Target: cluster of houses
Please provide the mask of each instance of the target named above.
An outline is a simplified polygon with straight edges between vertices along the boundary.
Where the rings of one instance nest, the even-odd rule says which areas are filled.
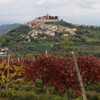
[[[73,25],[77,26],[86,27],[90,27],[88,28],[93,27],[94,27],[94,28],[99,26],[95,25],[89,25],[81,24],[83,25],[75,24]]]
[[[49,14],[45,15],[47,16],[44,16],[36,18],[32,21],[26,24],[28,25],[28,26],[32,28],[32,29],[28,34],[26,37],[27,40],[28,38],[29,43],[31,41],[30,36],[36,39],[46,39],[46,37],[38,37],[38,34],[45,34],[49,36],[54,36],[57,34],[55,33],[60,33],[64,32],[67,34],[64,34],[64,36],[73,35],[77,34],[74,32],[78,29],[74,28],[72,28],[64,27],[60,25],[51,24],[49,23],[55,22],[62,21],[58,19],[58,16],[49,16]]]
[[[7,56],[9,48],[8,50],[7,46],[6,48],[1,48],[0,51],[0,56]]]

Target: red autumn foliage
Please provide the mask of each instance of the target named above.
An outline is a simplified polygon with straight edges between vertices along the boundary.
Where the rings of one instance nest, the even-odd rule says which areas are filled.
[[[29,58],[20,59],[20,62],[16,59],[12,61],[10,61],[10,65],[23,66],[24,75],[21,77],[25,77],[25,81],[31,81],[31,82],[37,79],[38,78],[42,80],[43,84],[43,85],[47,86],[47,83],[49,86],[53,86],[56,90],[60,90],[63,94],[63,92],[69,90],[67,89],[72,89],[74,94],[79,92],[79,86],[78,81],[76,76],[76,72],[75,70],[73,61],[71,56],[69,55],[71,54],[67,54],[63,57],[60,56],[56,54],[51,53],[53,54],[48,54],[48,56],[47,56],[44,54],[42,54],[35,59]],[[97,85],[100,81],[100,58],[98,58],[94,56],[89,54],[90,55],[76,55],[76,57],[78,65],[84,84],[93,85]],[[4,61],[3,59],[0,59],[0,63]],[[6,63],[7,65],[7,60]],[[2,68],[1,70],[3,70]]]
[[[75,70],[72,58],[71,58],[68,53],[65,57],[60,57],[59,55],[53,54],[48,54],[48,56],[47,58],[45,54],[42,54],[36,58],[35,61],[31,59],[26,59],[25,64],[24,62],[25,71],[26,69],[25,75],[26,73],[26,79],[28,80],[32,80],[38,78],[40,78],[43,82],[44,86],[45,85],[49,84],[50,86],[54,86],[56,90],[60,90],[61,92],[65,91],[70,88],[74,90],[78,90],[79,85],[77,79]],[[87,84],[88,82],[91,86],[91,84],[97,84],[100,80],[100,58],[95,57],[92,55],[76,55],[78,65],[81,75],[83,79],[83,82]]]

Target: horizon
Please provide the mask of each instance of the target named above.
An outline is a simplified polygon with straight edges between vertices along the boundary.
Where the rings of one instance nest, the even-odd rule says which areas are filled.
[[[100,0],[58,0],[60,1],[54,0],[36,0],[22,0],[18,1],[14,0],[0,0],[0,24],[5,24],[22,23],[26,23],[36,18],[36,17],[43,16],[48,13],[55,16],[55,15],[59,16],[59,18],[64,20],[65,21],[73,24],[77,24],[82,25],[82,24],[89,25],[95,25],[100,26],[99,17],[100,19]]]
[[[4,25],[17,24],[24,24],[28,23],[28,22],[33,20],[30,20],[27,22],[18,22],[10,23],[12,22],[8,23],[5,23],[1,24],[0,22],[0,26]],[[99,27],[100,25],[92,24],[87,24],[83,23],[81,24],[69,22],[63,19],[64,21],[72,24],[74,24],[78,25],[76,24],[81,25],[88,25],[95,26],[95,25]],[[38,16],[33,19],[34,20],[35,18],[40,17],[42,16],[40,16]],[[52,14],[51,16],[53,16]],[[60,17],[59,19],[61,19]],[[45,13],[45,15],[46,15],[46,14]],[[50,14],[49,13],[49,15],[50,15]],[[43,16],[44,16],[44,15],[43,14]],[[59,17],[59,16],[58,15],[58,17]]]
[[[13,23],[8,23],[0,24],[0,26],[4,25],[17,24],[25,24],[29,22],[33,20],[31,20],[30,20],[27,22],[17,22],[19,23],[15,22]],[[95,26],[95,25],[99,27],[100,25],[92,24],[84,24],[86,23],[80,24],[75,23],[67,22],[71,24],[82,25],[88,25]],[[51,16],[57,16],[55,15],[50,15],[48,12],[47,14],[40,16],[38,16],[33,19],[34,20],[36,18],[44,16],[48,14]],[[61,17],[60,19],[58,15],[59,20],[61,20]],[[62,21],[63,19],[66,23],[67,21],[66,22],[63,18]]]

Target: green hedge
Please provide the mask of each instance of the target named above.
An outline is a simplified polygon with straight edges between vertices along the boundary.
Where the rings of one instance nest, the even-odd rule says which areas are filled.
[[[38,95],[37,95],[33,92],[26,92],[18,91],[14,91],[8,90],[10,91],[1,90],[0,93],[0,97],[3,98],[8,98],[10,100],[38,100]]]
[[[67,97],[67,96],[62,97],[57,95],[50,95],[44,94],[38,95],[33,92],[29,92],[19,91],[10,90],[6,91],[4,90],[0,90],[0,100],[68,100]],[[87,92],[87,96],[88,100],[100,100],[100,93],[98,93],[94,91],[91,92],[91,90],[88,94]],[[74,98],[74,100],[82,100],[82,97],[80,96],[76,97],[78,98]],[[7,99],[4,99],[5,97]],[[1,99],[2,97],[3,99]]]
[[[100,92],[93,91],[89,91],[87,94],[87,96],[88,100],[100,100]]]
[[[27,92],[17,91],[7,90],[9,91],[1,90],[0,91],[0,98],[8,98],[6,99],[9,100],[67,100],[67,98],[66,97],[62,97],[62,98],[59,96],[53,95],[41,94],[43,95],[38,95],[33,92]],[[0,99],[0,100],[1,100],[2,99]]]

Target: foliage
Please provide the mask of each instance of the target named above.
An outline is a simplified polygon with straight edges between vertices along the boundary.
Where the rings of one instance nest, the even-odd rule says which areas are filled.
[[[9,84],[13,83],[15,81],[19,81],[20,80],[21,81],[24,74],[24,70],[21,68],[23,68],[19,62],[15,60],[12,61],[14,62],[10,61],[10,65],[8,65],[8,61],[2,61],[0,64],[0,83],[4,83],[9,82]],[[9,70],[9,74],[8,72]]]
[[[0,93],[0,97],[4,98],[5,97],[9,98],[11,100],[38,100],[38,96],[33,92],[28,92],[16,91],[12,91],[10,90],[6,92],[7,91],[1,90]]]
[[[68,53],[65,57],[60,57],[59,55],[53,54],[48,54],[48,58],[45,54],[43,54],[39,56],[34,60],[35,59],[25,59],[24,61],[24,65],[23,65],[25,70],[26,76],[25,75],[26,81],[35,82],[37,78],[41,79],[43,83],[43,86],[53,86],[54,88],[62,93],[63,93],[69,90],[70,89],[72,89],[75,94],[79,92],[80,91],[77,79],[75,69],[74,71],[74,66],[72,58],[71,58]],[[92,55],[76,55],[80,71],[81,75],[83,79],[84,84],[89,86],[90,85],[98,85],[98,83],[100,80],[100,59],[95,57]]]
[[[65,55],[67,51],[69,51],[73,50],[78,53],[90,54],[88,53],[90,53],[96,56],[100,57],[100,27],[88,27],[76,26],[72,24],[62,21],[63,22],[50,23],[46,23],[48,24],[61,25],[66,27],[75,28],[77,29],[76,34],[77,35],[69,36],[64,36],[62,35],[66,32],[58,33],[57,33],[55,37],[51,37],[44,34],[39,34],[40,38],[45,36],[47,38],[43,40],[35,39],[32,36],[30,42],[28,42],[26,38],[24,38],[27,36],[30,30],[32,30],[31,28],[25,25],[19,27],[10,31],[6,34],[4,34],[1,36],[0,37],[0,46],[1,48],[6,47],[8,47],[11,53],[19,54],[21,57],[25,57],[26,54],[30,53],[34,54],[38,54],[47,50],[51,52],[55,52],[60,54],[61,51],[63,53],[60,55]],[[21,37],[23,36],[21,35],[25,36],[25,37]]]
[[[25,81],[27,84],[32,84],[37,87],[40,87],[37,89],[39,89],[38,91],[42,90],[43,94],[45,90],[44,91],[45,87],[47,89],[54,88],[56,93],[57,91],[61,96],[67,93],[68,95],[70,92],[70,95],[74,94],[78,94],[79,95],[81,93],[78,80],[77,79],[73,61],[71,56],[70,53],[68,53],[64,56],[63,57],[58,55],[59,54],[52,53],[48,53],[48,55],[42,54],[40,55],[36,58],[35,59],[31,58],[26,58],[18,60],[16,59],[15,59],[12,61],[11,59],[8,67],[7,63],[8,65],[8,61],[4,59],[0,59],[0,69],[1,85],[5,84],[7,80],[8,81],[10,82],[8,83],[21,82],[21,80],[25,80]],[[82,55],[77,54],[76,57],[78,65],[83,81],[85,88],[88,88],[90,86],[95,86],[99,85],[100,81],[100,58],[98,58],[90,54],[89,55],[85,55],[81,54]],[[47,98],[51,100],[53,99],[56,100],[54,96],[50,96],[50,99],[49,96],[45,97],[46,96],[42,96],[39,98],[45,99]],[[19,95],[18,93],[19,97],[19,100],[20,100],[20,95],[22,99],[23,97],[28,98],[33,97],[32,95],[28,96],[28,94],[24,94],[27,96],[23,96],[22,94]],[[32,87],[30,86],[29,88],[27,85],[23,87],[27,89],[24,91],[30,91]],[[93,96],[91,100],[96,100],[93,98],[100,98],[97,96]],[[7,79],[7,71],[9,67],[9,76]],[[18,86],[14,85],[13,87],[17,90],[18,90]],[[10,97],[11,97],[12,93],[9,93]],[[42,92],[37,92],[37,93],[41,93]],[[5,96],[8,94],[4,94]],[[89,94],[88,99],[90,95],[91,94]],[[33,90],[37,91],[36,89]],[[20,90],[22,90],[21,87]],[[26,98],[25,100],[27,100]]]
[[[28,58],[34,58],[34,54],[29,53],[31,54],[26,54],[25,57]]]

